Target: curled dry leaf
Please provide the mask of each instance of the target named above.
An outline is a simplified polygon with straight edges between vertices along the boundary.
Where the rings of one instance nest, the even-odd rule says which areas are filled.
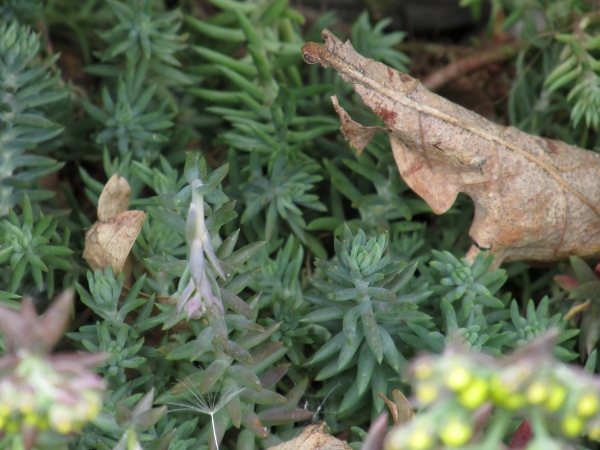
[[[114,174],[108,181],[103,190],[99,198],[97,211],[98,217],[98,221],[104,222],[109,220],[128,210],[129,206],[131,190],[129,185],[126,179],[118,174]]]
[[[437,215],[450,209],[460,191],[473,199],[476,213],[469,233],[475,242],[467,256],[472,259],[482,250],[494,253],[496,268],[503,261],[549,261],[574,255],[590,258],[600,255],[600,155],[561,142],[527,134],[513,127],[502,127],[427,90],[414,78],[358,54],[349,42],[343,43],[327,30],[323,30],[324,46],[309,42],[302,47],[305,62],[335,68],[343,79],[354,84],[354,89],[383,121],[386,127],[364,127],[356,122],[332,99],[341,119],[341,131],[360,152],[376,132],[384,129],[389,135],[392,149],[399,172],[409,186],[426,201]]]
[[[100,197],[98,207],[98,220],[87,232],[83,256],[93,270],[102,270],[111,265],[116,275],[123,270],[128,255],[140,231],[145,219],[145,213],[141,211],[127,211],[129,205],[130,187],[126,180],[115,173],[107,183]]]
[[[378,393],[378,395],[387,405],[391,413],[395,425],[400,425],[413,419],[414,417],[414,411],[411,404],[406,398],[401,391],[395,388],[392,392],[393,402],[382,393]]]
[[[305,428],[301,434],[295,438],[291,440],[270,448],[268,450],[351,450],[348,444],[324,432],[326,426],[326,422],[320,422],[318,423],[312,424]]]

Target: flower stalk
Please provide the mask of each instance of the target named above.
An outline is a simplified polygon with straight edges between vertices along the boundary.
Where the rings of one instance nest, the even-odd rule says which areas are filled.
[[[207,269],[206,258],[215,272],[224,279],[225,275],[220,263],[214,251],[209,232],[206,228],[204,213],[204,198],[202,192],[202,180],[196,179],[191,183],[192,191],[192,200],[189,208],[186,225],[186,237],[190,246],[189,269],[190,279],[180,296],[177,305],[178,312],[185,310],[187,318],[201,318],[207,311],[214,313],[216,307],[223,316],[225,311],[222,301],[214,292],[218,290],[214,277]]]

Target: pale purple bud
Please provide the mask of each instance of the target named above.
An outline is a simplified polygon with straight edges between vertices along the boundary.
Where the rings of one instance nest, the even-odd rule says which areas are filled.
[[[186,310],[186,314],[188,319],[193,318],[201,318],[206,309],[205,305],[204,305],[198,292],[193,297],[189,299],[185,306]]]
[[[213,294],[211,285],[207,277],[204,277],[201,284],[197,287],[200,291],[202,297],[211,309],[214,311],[214,304],[218,307],[223,316],[225,312],[224,307],[220,299]]]
[[[181,294],[178,300],[177,307],[177,311],[180,312],[182,311],[185,305],[194,292],[196,288],[195,284],[193,280],[190,280],[188,284],[184,290]]]

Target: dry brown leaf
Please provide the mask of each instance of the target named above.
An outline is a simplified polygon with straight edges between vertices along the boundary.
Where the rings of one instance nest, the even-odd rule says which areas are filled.
[[[356,53],[349,42],[343,43],[327,30],[323,30],[324,46],[309,42],[302,47],[305,62],[335,68],[344,80],[351,82],[364,101],[385,123],[398,169],[408,185],[425,200],[437,215],[450,209],[460,191],[474,199],[475,215],[470,233],[475,243],[467,255],[472,259],[482,250],[495,253],[495,267],[503,261],[549,261],[574,255],[588,258],[600,256],[600,155],[561,142],[527,134],[513,127],[502,127],[427,90],[416,79]],[[341,120],[343,133],[359,151],[381,127],[363,127],[351,119],[333,97],[333,101]]]
[[[291,440],[270,448],[268,450],[351,450],[348,444],[324,432],[326,426],[326,422],[320,422],[318,423],[312,424],[305,428],[301,434],[295,438]]]
[[[126,211],[129,209],[129,205],[131,189],[126,179],[122,177],[118,174],[114,174],[108,181],[103,190],[99,198],[97,212],[99,221],[104,222],[115,217],[121,213]]]
[[[394,401],[389,400],[384,394],[378,392],[378,395],[387,405],[391,413],[395,425],[399,425],[414,419],[414,411],[411,404],[406,398],[400,390],[394,389],[392,393]]]
[[[130,251],[140,231],[145,219],[145,213],[141,211],[127,211],[129,205],[130,187],[125,179],[116,173],[107,183],[100,197],[98,207],[98,220],[87,232],[83,257],[93,270],[103,270],[111,265],[116,275],[122,271]]]

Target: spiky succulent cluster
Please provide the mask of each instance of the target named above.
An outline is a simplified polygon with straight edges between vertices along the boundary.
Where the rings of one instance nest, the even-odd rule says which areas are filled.
[[[178,8],[168,12],[156,10],[153,3],[146,0],[131,0],[124,2],[109,0],[108,5],[118,21],[110,30],[100,33],[101,38],[110,46],[103,51],[103,60],[110,60],[123,53],[132,59],[143,58],[147,60],[153,59],[174,66],[181,65],[172,54],[184,48],[183,42],[185,38],[177,34],[181,25],[182,15]]]
[[[41,291],[47,288],[48,296],[52,296],[54,291],[54,271],[58,269],[65,271],[71,271],[71,266],[67,258],[73,253],[68,247],[70,234],[66,229],[62,237],[56,231],[58,223],[51,217],[40,215],[35,218],[28,196],[25,196],[22,208],[22,217],[21,221],[13,209],[7,218],[0,223],[0,265],[8,266],[14,271],[7,288],[9,292],[16,292],[29,271],[36,287]]]
[[[334,382],[329,380],[330,388],[341,383],[345,395],[338,412],[346,414],[357,407],[367,390],[371,388],[376,409],[381,410],[383,403],[377,396],[377,392],[386,392],[389,379],[400,373],[405,361],[394,335],[409,322],[428,321],[430,316],[417,310],[418,304],[430,295],[431,291],[404,293],[416,269],[416,264],[407,265],[387,254],[388,238],[386,234],[368,238],[361,229],[354,235],[346,226],[343,238],[335,241],[336,261],[315,261],[320,272],[310,280],[320,295],[307,297],[319,308],[302,319],[307,322],[322,322],[335,335],[308,360],[307,364],[320,367],[316,380],[328,380],[337,375]]]
[[[25,188],[30,199],[37,201],[50,198],[52,193],[35,187],[34,182],[44,175],[57,171],[63,165],[52,159],[36,152],[25,154],[25,150],[33,150],[37,146],[52,139],[62,132],[62,128],[48,118],[48,114],[44,110],[68,95],[68,91],[61,86],[57,74],[49,71],[57,57],[39,60],[41,44],[39,36],[26,27],[14,22],[0,21],[0,142],[0,178],[3,182],[0,188],[0,217],[4,216],[21,200]]]

